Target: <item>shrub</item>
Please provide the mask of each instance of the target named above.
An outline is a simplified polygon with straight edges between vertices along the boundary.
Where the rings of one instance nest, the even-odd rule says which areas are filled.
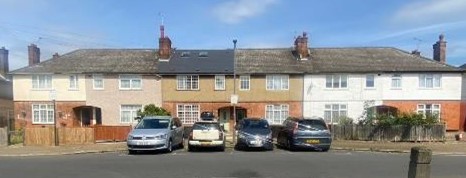
[[[169,116],[170,114],[170,112],[166,111],[164,108],[155,106],[154,104],[150,104],[145,106],[143,111],[139,110],[138,111],[137,115],[141,117],[148,116]]]

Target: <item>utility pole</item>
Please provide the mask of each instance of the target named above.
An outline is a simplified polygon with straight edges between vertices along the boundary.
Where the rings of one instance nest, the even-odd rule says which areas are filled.
[[[236,60],[235,56],[236,50],[236,46],[237,40],[235,39],[233,40],[234,46],[233,57],[234,67],[233,69],[234,87],[232,99],[233,97],[237,97],[236,99],[238,99],[238,97],[236,95]],[[234,126],[233,133],[233,144],[235,147],[236,143],[236,124],[237,120],[236,115],[236,103],[233,103],[233,117],[234,121],[233,128]]]
[[[49,94],[49,98],[52,100],[53,106],[53,116],[54,122],[53,120],[54,130],[54,144],[55,146],[59,146],[58,135],[57,130],[57,126],[56,109],[56,90],[54,89],[52,90],[51,90]]]

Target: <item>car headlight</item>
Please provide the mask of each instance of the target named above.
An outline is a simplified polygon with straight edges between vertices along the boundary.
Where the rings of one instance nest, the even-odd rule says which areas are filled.
[[[155,139],[166,139],[168,135],[169,134],[162,134],[161,135],[157,135],[156,134]]]
[[[246,134],[239,132],[238,134],[238,138],[242,139],[246,138]]]

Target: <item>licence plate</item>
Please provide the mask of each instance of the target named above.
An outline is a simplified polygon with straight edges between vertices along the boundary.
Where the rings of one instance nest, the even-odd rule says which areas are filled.
[[[319,144],[320,142],[320,140],[314,139],[309,139],[311,140],[307,140],[306,143],[311,144]]]
[[[137,142],[137,145],[149,145],[149,142],[144,142],[146,141],[142,142]]]
[[[200,142],[201,145],[211,145],[211,142],[207,142],[203,141],[205,142]]]
[[[250,144],[255,145],[260,145],[261,143],[261,141],[250,141]]]

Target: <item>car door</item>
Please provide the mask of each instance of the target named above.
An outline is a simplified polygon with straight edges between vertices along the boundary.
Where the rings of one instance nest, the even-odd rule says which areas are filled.
[[[178,118],[174,118],[173,121],[173,125],[177,127],[174,129],[175,141],[176,144],[180,144],[182,142],[183,138],[183,133],[184,131],[180,121]]]

